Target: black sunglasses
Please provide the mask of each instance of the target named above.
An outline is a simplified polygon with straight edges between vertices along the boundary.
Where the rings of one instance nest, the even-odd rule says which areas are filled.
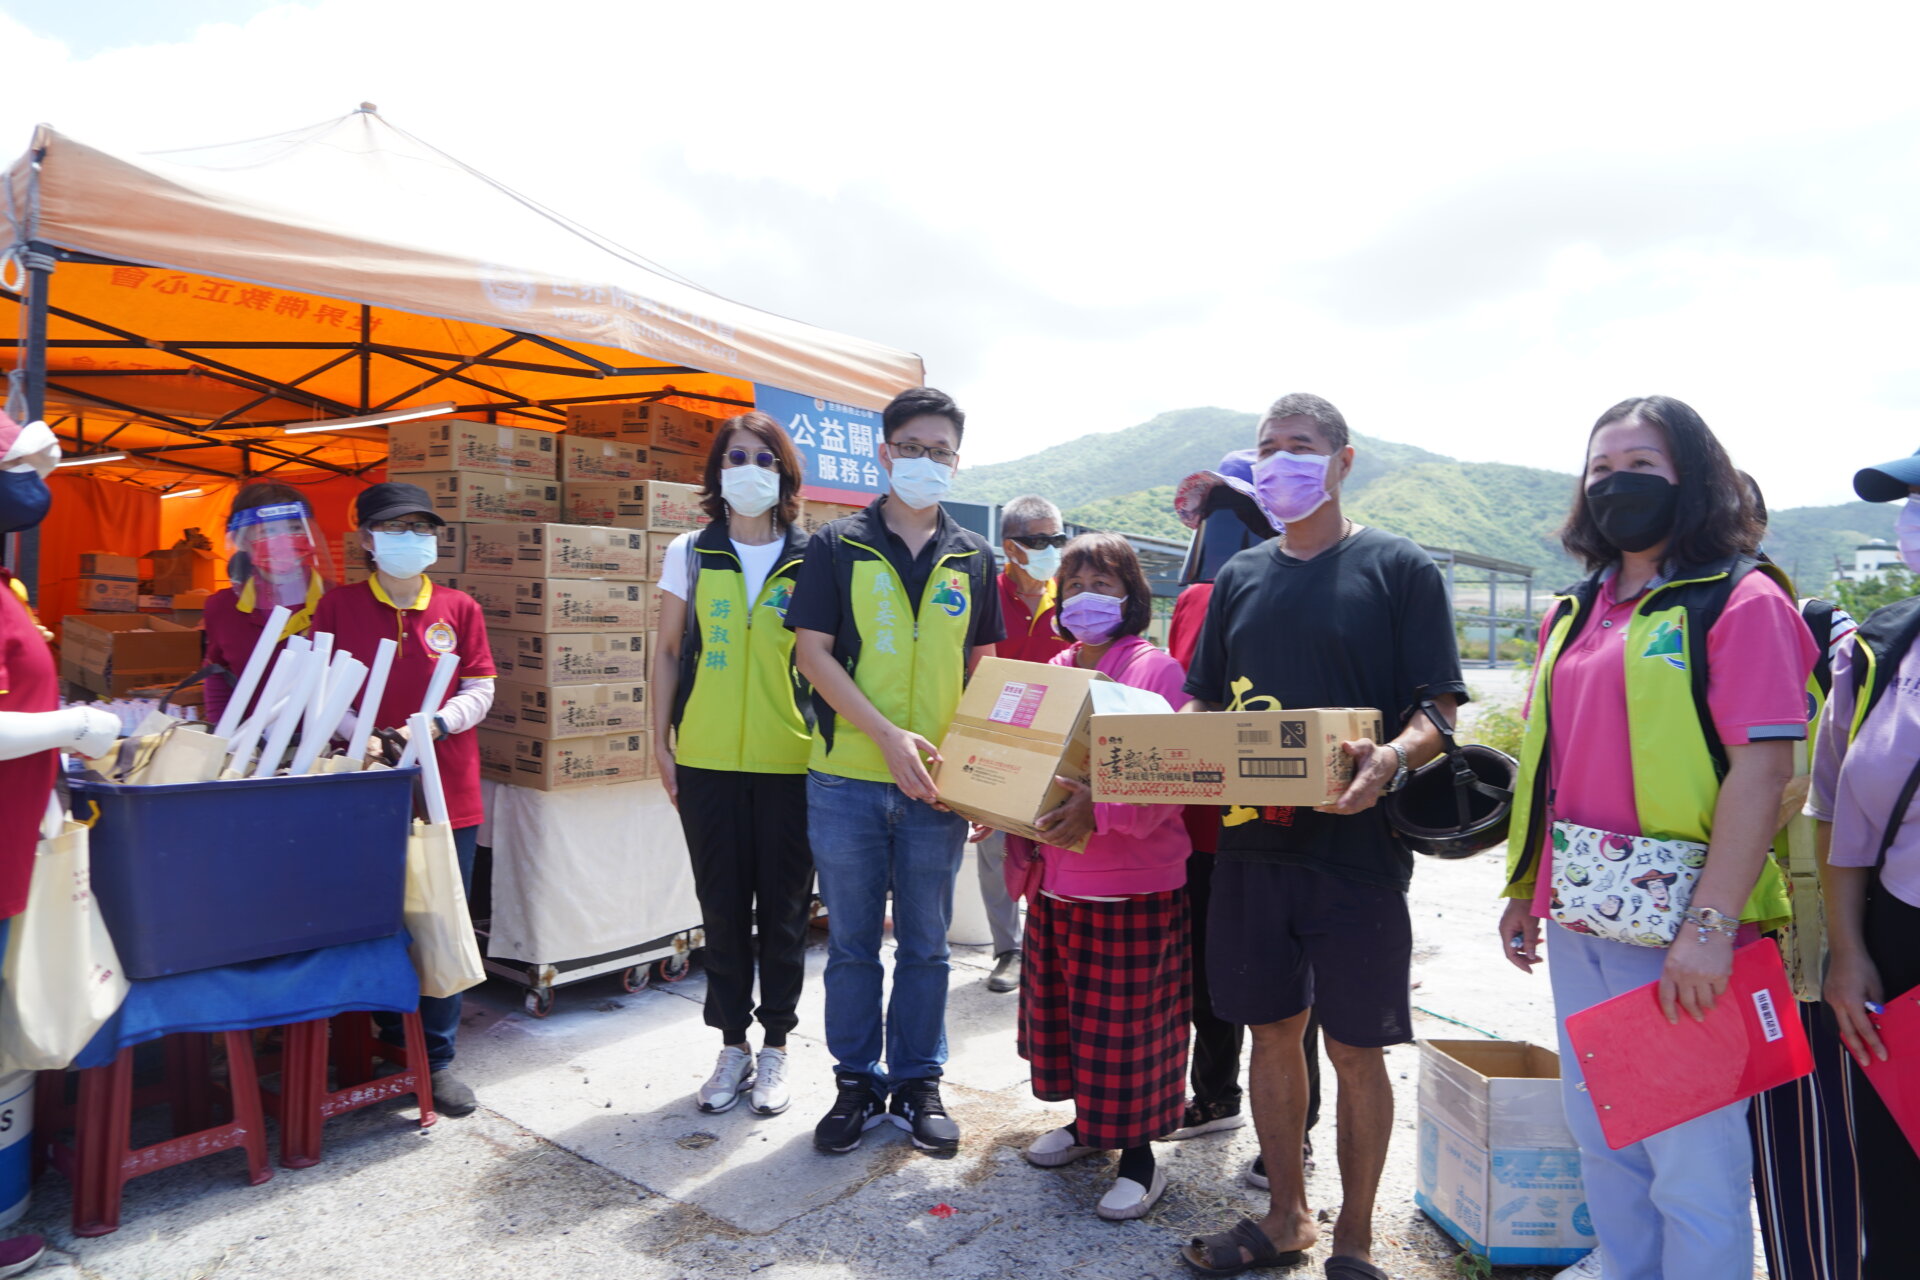
[[[1055,535],[1012,535],[1010,540],[1027,549],[1036,551],[1047,548],[1062,549],[1070,540],[1070,536],[1063,533]]]
[[[727,451],[724,457],[726,467],[739,467],[747,465],[750,460],[755,465],[764,469],[777,469],[778,460],[772,452],[763,450],[750,454],[742,449],[735,448]]]

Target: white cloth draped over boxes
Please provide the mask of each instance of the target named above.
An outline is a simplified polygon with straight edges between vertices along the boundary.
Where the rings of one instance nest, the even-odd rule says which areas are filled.
[[[539,964],[578,960],[619,951],[699,926],[702,920],[680,819],[658,780],[646,780],[547,793],[486,780],[483,785],[486,816],[478,842],[492,849],[492,911],[488,956]]]

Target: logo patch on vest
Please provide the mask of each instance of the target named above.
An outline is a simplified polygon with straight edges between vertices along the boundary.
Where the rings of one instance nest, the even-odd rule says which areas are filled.
[[[437,621],[426,630],[423,639],[425,646],[436,654],[446,654],[454,651],[457,645],[457,635],[453,628],[445,621]]]
[[[967,606],[967,596],[961,589],[965,580],[957,574],[948,574],[934,591],[933,602],[951,617],[959,617],[965,613]]]
[[[765,603],[765,607],[773,609],[784,623],[793,595],[791,586],[784,581],[775,584]]]
[[[1670,665],[1681,671],[1686,671],[1684,618],[1674,617],[1661,620],[1654,630],[1641,657],[1661,657]]]

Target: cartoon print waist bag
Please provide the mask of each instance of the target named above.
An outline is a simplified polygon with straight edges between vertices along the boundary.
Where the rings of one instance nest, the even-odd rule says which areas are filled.
[[[1707,856],[1708,846],[1698,842],[1622,835],[1559,820],[1552,827],[1553,858],[1550,915],[1561,926],[1590,935],[1637,946],[1666,947],[1674,941]]]

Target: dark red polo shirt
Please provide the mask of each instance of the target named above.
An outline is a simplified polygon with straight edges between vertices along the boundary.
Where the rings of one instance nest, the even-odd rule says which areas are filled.
[[[1054,625],[1056,614],[1053,588],[1050,583],[1038,614],[1030,613],[1021,597],[1010,573],[1003,570],[999,577],[1002,616],[1007,636],[996,646],[996,656],[1026,662],[1045,663],[1068,647],[1069,642],[1058,635]]]
[[[57,776],[59,752],[52,749],[0,762],[0,844],[0,920],[19,914],[25,909],[38,840],[38,830]],[[12,575],[0,567],[0,712],[45,713],[60,708],[57,671],[51,648],[15,589]]]
[[[419,598],[402,610],[386,597],[376,578],[332,589],[321,601],[314,614],[311,633],[333,632],[335,652],[344,649],[371,666],[382,638],[393,638],[399,644],[375,726],[362,725],[362,729],[402,727],[422,706],[435,664],[442,653],[457,653],[461,660],[447,697],[457,692],[459,680],[496,676],[480,606],[468,595],[424,580]],[[477,737],[473,729],[438,740],[435,750],[453,828],[478,825],[483,817]]]

